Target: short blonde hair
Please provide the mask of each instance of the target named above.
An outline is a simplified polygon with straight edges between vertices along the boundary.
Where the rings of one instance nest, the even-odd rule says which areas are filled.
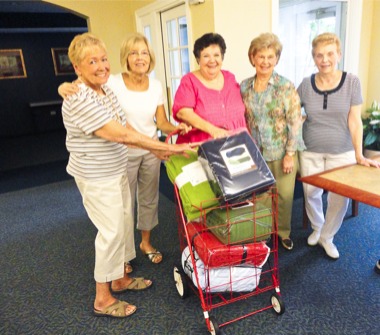
[[[94,35],[90,33],[82,33],[84,34],[76,35],[71,42],[68,51],[68,55],[70,60],[73,65],[78,65],[84,59],[86,54],[95,46],[100,48],[107,52],[104,42]]]
[[[336,44],[337,49],[338,53],[341,53],[341,43],[339,38],[336,34],[328,32],[319,35],[314,38],[312,42],[312,55],[314,58],[315,54],[315,50],[319,44],[324,44],[322,45],[331,44]]]
[[[120,63],[124,71],[129,74],[131,70],[130,69],[128,62],[128,58],[129,54],[132,50],[135,45],[140,42],[144,42],[146,44],[150,57],[150,63],[148,71],[148,74],[152,72],[155,66],[156,61],[154,52],[153,51],[147,38],[143,35],[139,33],[134,33],[130,35],[123,41],[123,42],[121,46],[120,53]]]
[[[248,56],[251,63],[254,66],[251,56],[253,57],[261,50],[269,48],[273,48],[277,57],[277,64],[279,60],[281,55],[282,49],[282,45],[279,39],[276,34],[270,33],[262,33],[257,37],[252,40],[248,51]]]

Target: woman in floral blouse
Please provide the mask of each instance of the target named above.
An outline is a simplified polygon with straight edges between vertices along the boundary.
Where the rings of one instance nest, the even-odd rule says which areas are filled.
[[[274,69],[278,62],[282,51],[282,46],[277,36],[271,33],[265,33],[252,40],[248,53],[249,59],[256,71],[254,76],[244,80],[241,84],[241,93],[246,109],[246,117],[247,125],[251,132],[276,180],[276,185],[279,193],[278,210],[278,234],[285,249],[293,250],[293,243],[290,237],[293,196],[298,163],[297,151],[305,149],[302,137],[302,121],[300,99],[292,82],[276,73]]]

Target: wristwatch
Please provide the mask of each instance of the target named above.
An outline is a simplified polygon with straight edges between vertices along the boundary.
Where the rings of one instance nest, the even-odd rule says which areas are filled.
[[[291,151],[287,151],[286,154],[291,157],[295,155],[295,151],[289,152]]]

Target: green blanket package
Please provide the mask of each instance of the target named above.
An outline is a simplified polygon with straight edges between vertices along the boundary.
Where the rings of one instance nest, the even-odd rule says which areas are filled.
[[[211,211],[207,215],[206,225],[210,230],[222,243],[227,244],[244,243],[260,241],[268,239],[272,231],[272,221],[273,221],[271,209],[266,207],[260,203],[256,203],[255,207],[253,204],[247,206],[234,208],[230,207],[218,208]]]
[[[204,213],[208,211],[219,204],[215,194],[212,190],[208,181],[205,173],[201,165],[198,161],[198,155],[194,152],[189,152],[189,159],[181,155],[173,155],[165,164],[167,173],[169,178],[172,183],[177,185],[184,213],[188,221],[191,221],[200,217]]]

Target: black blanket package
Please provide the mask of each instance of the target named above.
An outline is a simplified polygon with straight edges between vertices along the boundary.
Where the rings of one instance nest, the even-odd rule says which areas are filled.
[[[243,132],[219,139],[212,140],[202,143],[198,150],[198,158],[206,172],[212,188],[216,195],[221,198],[221,203],[236,203],[250,198],[254,192],[263,192],[275,183],[275,179],[252,138],[245,130]]]

